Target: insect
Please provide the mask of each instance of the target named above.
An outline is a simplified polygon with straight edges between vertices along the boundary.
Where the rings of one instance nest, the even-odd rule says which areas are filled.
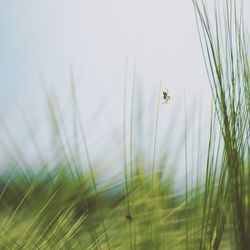
[[[163,96],[162,101],[163,104],[167,104],[170,99],[169,91],[165,88],[164,92],[163,90],[162,92]]]
[[[122,216],[128,220],[128,221],[132,221],[133,219],[130,213],[126,210],[124,212],[123,210]]]

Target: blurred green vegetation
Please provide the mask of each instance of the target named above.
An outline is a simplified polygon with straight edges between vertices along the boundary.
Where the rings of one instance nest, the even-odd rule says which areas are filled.
[[[55,144],[62,143],[62,151],[55,168],[49,170],[45,164],[37,170],[26,170],[24,162],[19,161],[12,155],[7,166],[3,163],[0,181],[0,221],[1,225],[0,240],[0,249],[171,249],[231,249],[248,250],[250,245],[250,175],[249,138],[250,124],[249,120],[250,100],[250,71],[243,15],[233,1],[222,1],[224,11],[220,14],[218,5],[214,14],[214,18],[209,15],[205,1],[193,1],[203,53],[213,94],[213,102],[206,165],[201,167],[199,162],[193,168],[194,177],[188,174],[187,161],[184,169],[182,189],[176,189],[174,174],[164,170],[164,154],[156,162],[157,133],[159,105],[156,118],[152,158],[148,168],[144,165],[142,150],[135,149],[131,143],[129,148],[126,148],[126,137],[134,138],[133,123],[130,124],[130,135],[127,134],[126,125],[124,118],[124,173],[117,177],[101,183],[102,172],[98,171],[90,156],[83,125],[79,113],[77,101],[72,87],[73,107],[75,114],[74,123],[78,124],[87,161],[82,164],[79,150],[76,145],[73,158],[65,148],[60,136],[62,124],[49,97],[48,104],[50,108],[51,126],[55,132]],[[185,145],[185,158],[187,158],[187,130],[185,125],[185,135],[181,144]],[[205,177],[200,176],[201,169],[205,169]],[[124,107],[126,103],[126,93],[124,94]],[[134,91],[131,102],[134,106]],[[128,155],[133,156],[133,160],[128,160]],[[141,113],[136,119],[139,123]]]

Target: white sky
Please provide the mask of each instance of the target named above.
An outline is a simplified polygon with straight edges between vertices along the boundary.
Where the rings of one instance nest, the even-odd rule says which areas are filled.
[[[210,88],[208,83],[200,47],[193,8],[191,0],[88,0],[10,0],[0,0],[0,116],[11,128],[17,141],[25,140],[21,121],[19,106],[25,111],[35,127],[40,128],[46,119],[44,99],[41,85],[41,81],[50,89],[54,89],[64,111],[65,116],[70,109],[69,100],[69,82],[70,68],[73,72],[81,110],[84,115],[84,120],[88,126],[87,137],[90,142],[101,141],[101,137],[109,132],[122,123],[123,117],[123,94],[125,61],[127,56],[128,66],[128,97],[131,92],[131,76],[136,60],[136,84],[142,86],[144,98],[152,102],[147,101],[143,110],[149,111],[155,109],[155,101],[160,82],[170,91],[171,99],[168,105],[161,106],[160,117],[162,127],[159,133],[166,133],[165,129],[174,129],[166,125],[177,120],[182,124],[174,124],[175,129],[183,129],[182,118],[178,120],[177,116],[183,116],[184,105],[182,100],[186,91],[189,114],[193,112],[191,107],[195,107],[197,113],[202,96],[202,112],[205,123],[210,109]],[[98,114],[95,121],[91,120]],[[93,151],[98,147],[94,145]],[[128,100],[128,109],[130,104]]]

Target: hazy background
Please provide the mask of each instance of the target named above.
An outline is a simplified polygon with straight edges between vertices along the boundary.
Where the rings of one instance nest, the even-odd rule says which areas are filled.
[[[151,149],[156,112],[157,97],[160,83],[169,90],[171,98],[169,104],[160,106],[159,150],[165,149],[164,145],[173,149],[178,146],[178,140],[182,135],[184,119],[184,93],[185,91],[188,125],[194,140],[198,142],[199,112],[202,116],[201,123],[204,132],[209,120],[211,95],[201,52],[193,7],[191,0],[162,1],[128,0],[83,1],[71,0],[44,0],[40,1],[28,0],[0,0],[0,139],[4,149],[12,147],[5,125],[9,127],[15,141],[30,158],[32,154],[32,143],[28,142],[29,133],[23,121],[25,113],[43,153],[48,149],[47,137],[49,139],[48,118],[48,111],[45,104],[44,88],[56,95],[66,123],[70,123],[72,119],[70,95],[70,73],[73,77],[92,157],[99,156],[107,144],[116,152],[122,152],[123,95],[124,91],[124,82],[127,76],[127,117],[130,112],[130,100],[133,72],[136,66],[136,97],[140,94],[144,98],[143,111],[145,115],[144,146]],[[107,162],[114,157],[115,153],[104,158]],[[197,147],[197,142],[193,145],[193,150]],[[73,133],[68,132],[71,139]],[[117,142],[121,146],[116,148]]]

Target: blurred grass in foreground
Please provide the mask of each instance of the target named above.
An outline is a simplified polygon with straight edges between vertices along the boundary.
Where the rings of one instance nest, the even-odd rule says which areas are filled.
[[[195,9],[201,42],[213,94],[214,102],[211,113],[210,136],[208,145],[207,165],[194,167],[195,177],[188,174],[187,160],[183,186],[185,190],[179,193],[175,191],[174,176],[169,173],[166,175],[163,162],[155,160],[157,143],[158,114],[156,115],[153,152],[153,159],[149,168],[145,167],[142,154],[133,148],[133,143],[127,150],[126,141],[129,136],[131,142],[134,136],[133,125],[124,123],[123,137],[124,143],[124,178],[112,179],[104,184],[100,184],[102,173],[98,171],[90,156],[83,124],[79,113],[77,101],[72,87],[73,100],[74,126],[79,129],[88,168],[88,172],[82,171],[81,150],[76,146],[67,151],[61,137],[61,121],[49,97],[48,102],[51,114],[51,125],[54,129],[56,144],[61,143],[62,152],[54,169],[50,170],[40,161],[41,168],[37,171],[25,170],[25,162],[12,155],[7,166],[3,166],[0,182],[0,216],[1,220],[0,249],[202,249],[235,249],[246,250],[250,245],[250,171],[249,145],[250,73],[247,44],[242,13],[238,11],[234,1],[223,1],[223,11],[219,12],[217,7],[213,17],[209,16],[205,1],[193,1]],[[187,119],[186,117],[185,135],[181,144],[185,145],[185,158],[187,158]],[[199,174],[202,168],[207,170],[204,179]],[[134,93],[132,99],[131,117],[133,115]],[[123,101],[126,108],[126,90]],[[126,134],[129,126],[131,134]],[[141,119],[137,116],[137,123]]]

